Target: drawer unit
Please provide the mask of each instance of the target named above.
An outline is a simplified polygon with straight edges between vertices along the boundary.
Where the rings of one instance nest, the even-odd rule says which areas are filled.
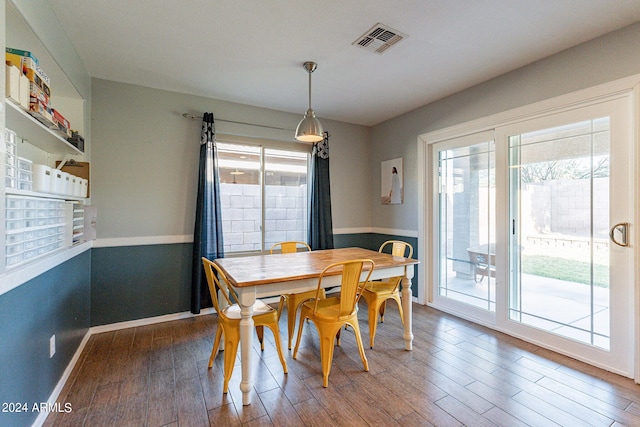
[[[6,145],[5,164],[5,177],[6,175],[5,184],[7,188],[17,188],[18,186],[17,180],[18,172],[18,168],[17,145],[15,132],[5,128],[5,141]]]
[[[31,191],[33,188],[32,161],[18,156],[17,177],[17,188],[21,190],[26,190]]]
[[[61,200],[25,196],[7,195],[5,199],[6,212],[5,217],[5,265],[7,269],[15,267],[63,247],[65,243],[65,202]]]
[[[67,229],[65,240],[67,246],[71,246],[85,241],[84,234],[84,205],[81,203],[73,201],[67,201],[66,204],[65,221],[65,225]]]

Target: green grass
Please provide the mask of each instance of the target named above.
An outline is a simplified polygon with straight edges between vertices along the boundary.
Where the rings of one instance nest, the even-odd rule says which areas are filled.
[[[591,284],[591,275],[590,264],[586,262],[546,256],[530,256],[522,255],[522,267],[523,273],[578,283]],[[594,285],[600,287],[609,287],[609,268],[605,265],[594,264]]]

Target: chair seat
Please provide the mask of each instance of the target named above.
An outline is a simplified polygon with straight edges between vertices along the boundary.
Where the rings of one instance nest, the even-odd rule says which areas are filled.
[[[336,318],[340,318],[340,297],[330,297],[323,299],[319,300],[317,308],[315,315],[315,319],[320,321],[324,320],[331,321],[335,321]],[[313,311],[315,303],[315,301],[313,300],[304,303],[303,306],[307,309]],[[343,318],[349,317],[356,313],[355,309],[349,316],[343,316]]]
[[[253,306],[253,318],[255,323],[257,317],[274,313],[276,313],[276,310],[263,302],[257,299]],[[236,320],[240,321],[241,317],[241,308],[237,303],[222,309],[225,315],[231,320]]]
[[[362,291],[364,293],[376,294],[381,295],[390,295],[394,293],[394,292],[398,292],[398,288],[395,283],[391,282],[383,282],[373,281],[368,284]]]

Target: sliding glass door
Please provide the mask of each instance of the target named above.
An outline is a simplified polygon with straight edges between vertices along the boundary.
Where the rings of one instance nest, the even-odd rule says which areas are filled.
[[[608,229],[610,204],[609,185],[610,143],[610,117],[601,117],[509,137],[511,209],[512,213],[511,264],[512,275],[509,304],[509,319],[530,325],[606,349],[610,347],[610,326],[608,321],[610,306],[610,255]]]
[[[633,324],[630,305],[633,283],[633,252],[629,244],[629,223],[633,215],[633,194],[630,190],[633,181],[629,161],[631,157],[629,126],[625,101],[611,101],[546,118],[531,120],[500,130],[500,136],[506,141],[508,156],[508,207],[509,211],[508,268],[507,328],[527,335],[548,345],[560,348],[621,372],[632,373],[633,353],[631,334]]]
[[[437,296],[446,304],[465,304],[485,315],[495,312],[496,295],[495,280],[495,146],[492,133],[482,133],[445,142],[435,145],[438,176],[438,226],[439,272],[437,280]]]
[[[635,200],[628,98],[621,98],[515,123],[488,131],[444,141],[432,145],[434,188],[434,216],[435,241],[433,302],[437,306],[496,327],[512,334],[628,376],[633,373],[633,248],[629,245]]]

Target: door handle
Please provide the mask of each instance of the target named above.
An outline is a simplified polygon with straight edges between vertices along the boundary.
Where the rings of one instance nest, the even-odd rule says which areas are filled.
[[[630,224],[627,222],[622,222],[617,224],[612,227],[610,231],[609,236],[612,242],[622,247],[629,247],[628,236],[628,231]],[[616,239],[614,234],[617,229],[620,232],[622,237],[622,242],[620,242]]]

